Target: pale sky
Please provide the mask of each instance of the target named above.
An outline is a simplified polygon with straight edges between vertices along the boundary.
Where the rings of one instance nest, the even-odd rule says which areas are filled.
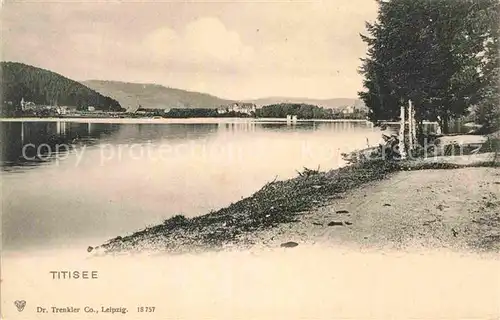
[[[84,3],[80,1],[5,1],[2,7],[2,60],[21,62],[52,70],[75,80],[97,79],[160,84],[172,87],[209,93],[225,98],[242,99],[277,96],[320,98],[354,98],[362,86],[362,78],[357,72],[361,58],[365,56],[366,48],[358,33],[365,33],[365,21],[374,21],[377,8],[375,0],[349,0],[199,1],[175,0],[138,2],[94,0]]]

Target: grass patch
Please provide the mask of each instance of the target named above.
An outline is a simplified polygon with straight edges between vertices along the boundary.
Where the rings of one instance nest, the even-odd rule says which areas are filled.
[[[181,227],[185,227],[189,225],[190,224],[190,220],[183,215],[176,215],[164,221],[163,227],[166,229],[173,229]]]

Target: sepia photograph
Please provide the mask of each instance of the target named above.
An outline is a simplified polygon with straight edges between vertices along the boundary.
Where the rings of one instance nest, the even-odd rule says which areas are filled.
[[[500,1],[492,0],[5,0],[0,2],[0,123],[1,319],[119,319],[206,320],[405,319],[500,319]]]

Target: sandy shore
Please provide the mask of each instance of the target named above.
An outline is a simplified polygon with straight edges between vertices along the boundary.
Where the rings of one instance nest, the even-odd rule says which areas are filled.
[[[366,184],[361,188],[349,191],[340,199],[333,200],[326,206],[305,212],[299,221],[248,235],[248,240],[254,243],[274,247],[291,240],[300,244],[343,245],[365,248],[418,250],[447,248],[456,251],[500,251],[500,169],[478,167],[447,170],[429,170],[397,172],[386,180]]]
[[[498,162],[491,162],[491,155],[478,155],[476,162],[472,157],[467,163],[457,158],[459,164],[443,161],[436,163],[427,162],[389,163],[382,161],[351,166],[327,172],[305,171],[292,180],[270,182],[253,195],[218,211],[202,216],[188,219],[180,215],[166,220],[164,224],[142,230],[127,236],[115,238],[91,250],[98,253],[157,251],[181,253],[231,249],[248,249],[254,247],[294,247],[307,244],[344,245],[360,248],[387,249],[446,249],[471,252],[500,252],[500,173]]]

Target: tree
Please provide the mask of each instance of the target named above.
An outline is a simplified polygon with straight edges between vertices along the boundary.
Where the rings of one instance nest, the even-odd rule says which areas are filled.
[[[482,132],[487,133],[499,130],[500,126],[500,39],[500,10],[496,9],[488,12],[483,12],[483,19],[492,25],[496,24],[496,28],[492,27],[490,36],[486,41],[486,45],[485,52],[483,56],[483,70],[486,80],[484,80],[492,85],[487,85],[482,88],[482,92],[483,100],[476,107],[476,122],[483,125]]]
[[[472,106],[484,102],[488,95],[492,95],[493,87],[497,86],[498,72],[494,60],[498,65],[498,31],[500,6],[497,0],[401,0],[379,1],[378,21],[366,24],[368,35],[361,35],[362,40],[368,45],[367,57],[363,61],[360,73],[365,76],[364,84],[365,90],[358,94],[370,110],[369,116],[372,121],[383,120],[398,120],[400,107],[412,99],[416,112],[416,119],[420,124],[423,120],[438,121],[445,133],[448,128],[448,121],[467,114]]]

